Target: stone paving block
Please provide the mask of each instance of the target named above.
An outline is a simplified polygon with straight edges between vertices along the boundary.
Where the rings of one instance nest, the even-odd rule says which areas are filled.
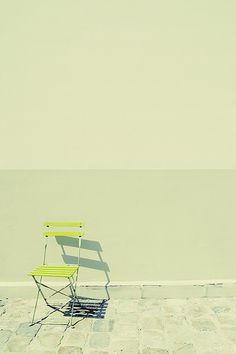
[[[41,325],[40,324],[36,324],[32,326],[30,326],[30,322],[25,322],[27,323],[20,323],[19,327],[17,328],[16,333],[18,335],[20,335],[32,338],[35,336],[41,327]]]
[[[218,333],[210,331],[198,331],[200,332],[195,332],[195,334],[193,338],[193,343],[197,351],[201,353],[202,352],[204,353],[208,351],[216,351],[216,350],[220,351],[225,350],[225,354],[227,354],[231,352],[227,350],[228,347],[226,339],[221,335]]]
[[[163,319],[163,323],[164,321],[165,326],[172,328],[181,328],[187,324],[186,316],[183,315],[185,314],[180,315],[176,314],[176,316],[173,312],[173,314],[164,314]]]
[[[180,315],[184,316],[184,310],[186,309],[186,305],[178,305],[170,304],[165,301],[163,304],[162,308],[162,312],[167,318],[170,314],[170,316],[180,316]]]
[[[173,354],[197,354],[196,350],[193,344],[191,343],[180,343],[182,344],[178,343],[180,344],[176,344],[176,346],[174,350],[173,349]]]
[[[83,354],[82,348],[81,348],[77,346],[61,346],[58,351],[58,354]]]
[[[106,312],[104,318],[109,319],[107,318],[111,319],[114,319],[116,317],[117,313],[117,309],[112,307],[113,306],[108,306],[108,309],[107,307]]]
[[[224,335],[227,339],[235,344],[236,344],[236,326],[231,326],[233,327],[226,327],[222,328],[222,331]]]
[[[119,301],[118,304],[117,312],[121,313],[125,313],[136,312],[138,311],[138,304],[139,304],[138,300],[128,300],[124,299]]]
[[[17,351],[15,352],[3,350],[5,351],[1,352],[0,353],[9,354],[13,354],[11,353],[18,354],[57,354],[57,351],[39,351],[41,350],[37,351],[33,351],[26,349],[25,351],[17,352]]]
[[[158,306],[160,306],[158,307],[163,306],[164,302],[164,299],[154,298],[142,298],[138,300],[138,305],[140,309],[142,309],[148,307]]]
[[[75,324],[73,330],[76,331],[85,332],[89,332],[91,329],[94,322],[94,319],[90,318],[82,318],[77,320]]]
[[[31,316],[27,315],[24,311],[15,310],[15,312],[13,313],[9,313],[8,311],[8,316],[7,314],[9,320],[13,322],[18,322],[18,324],[25,322],[30,322],[31,320]]]
[[[146,347],[148,348],[143,349],[141,353],[144,354],[170,354],[170,352],[168,350],[159,348],[152,348]]]
[[[182,317],[186,314],[184,313],[187,307],[187,302],[185,301],[183,302],[182,300],[178,302],[176,298],[173,302],[173,298],[168,300],[164,300],[162,304],[162,308],[163,314],[165,317],[182,316]],[[170,301],[171,299],[172,301]]]
[[[20,312],[20,311],[24,311],[30,312],[31,310],[31,302],[25,300],[20,298],[15,298],[17,299],[9,299],[7,303],[8,312],[12,314],[12,313],[16,312],[16,310]]]
[[[132,338],[138,338],[140,329],[139,328],[137,323],[135,324],[125,324],[115,323],[114,328],[112,332],[113,337],[118,336],[116,337],[122,336]]]
[[[194,319],[190,322],[192,322],[193,329],[194,328],[200,331],[215,331],[216,329],[216,327],[212,319],[208,318],[197,318],[199,319]]]
[[[52,333],[48,332],[50,333],[43,333],[38,336],[38,339],[41,345],[48,348],[54,348],[60,345],[62,338],[62,333]]]
[[[177,308],[181,309],[186,306],[187,303],[191,302],[196,303],[197,300],[197,303],[200,299],[200,301],[203,299],[197,298],[198,299],[194,298],[194,299],[187,298],[183,297],[185,298],[178,298],[162,299],[161,302],[164,305],[169,306],[167,307],[175,309]]]
[[[117,308],[119,305],[122,300],[123,302],[123,299],[111,299],[108,301],[108,305],[109,303],[112,307]]]
[[[12,352],[16,352],[21,353],[27,350],[27,348],[31,340],[32,339],[28,337],[24,337],[19,335],[13,335],[15,336],[11,336],[11,337],[7,343],[6,348],[8,351]]]
[[[163,347],[165,348],[166,346],[166,342],[165,335],[164,331],[150,330],[144,330],[140,331],[140,333],[141,345],[145,347],[148,346],[156,348]]]
[[[139,314],[137,313],[131,312],[133,313],[118,313],[116,317],[115,322],[121,324],[132,324],[137,323],[139,318]]]
[[[193,337],[195,333],[193,328],[189,324],[188,326],[187,321],[185,324],[180,326],[176,326],[171,323],[166,326],[166,333],[168,340],[168,345],[173,349],[177,349],[181,346],[185,345],[187,343],[193,343]]]
[[[110,342],[110,335],[109,333],[101,332],[93,332],[95,333],[91,333],[89,337],[89,346],[93,348],[106,348],[109,346]]]
[[[9,339],[12,334],[12,331],[8,330],[0,330],[0,345],[2,345],[6,343]]]
[[[36,353],[38,354],[38,352],[42,352],[53,351],[53,349],[55,353],[56,349],[57,348],[48,348],[42,345],[38,338],[36,337],[31,341],[30,341],[29,345],[27,347],[27,351],[31,352],[32,353]]]
[[[92,326],[92,331],[95,332],[111,332],[113,330],[114,324],[114,320],[108,319],[102,319],[98,320],[95,320]]]
[[[89,350],[88,352],[86,351],[83,352],[83,354],[109,354],[112,352],[110,351],[95,350]]]
[[[26,354],[56,354],[58,353],[57,350],[55,351],[51,349],[49,350],[44,350],[46,349],[42,350],[43,349],[39,350],[41,349],[37,350],[30,350],[28,348]]]
[[[230,314],[220,313],[218,315],[217,313],[217,318],[219,322],[220,325],[223,326],[236,326],[236,314],[235,312],[234,316]]]
[[[63,334],[66,330],[67,329],[67,325],[55,323],[56,324],[52,324],[44,323],[46,324],[42,324],[40,329],[38,333],[38,337],[45,333],[59,333],[63,335]]]
[[[112,339],[111,345],[112,351],[116,352],[120,352],[135,353],[137,354],[139,351],[139,343],[138,339],[128,338],[116,338],[118,337]]]
[[[61,342],[62,345],[67,346],[69,345],[81,347],[81,348],[85,346],[88,337],[88,333],[84,332],[74,331],[73,329],[69,328],[65,333],[63,338]]]
[[[163,324],[163,320],[158,317],[154,316],[152,317],[148,316],[150,317],[142,317],[140,321],[141,327],[144,330],[163,330],[164,326]]]
[[[220,305],[216,306],[213,306],[212,308],[213,312],[217,314],[222,313],[227,313],[231,312],[231,308],[230,305]]]
[[[5,317],[4,315],[4,318],[1,318],[0,323],[0,330],[7,330],[16,331],[20,323],[19,321],[12,321],[12,319],[9,319],[7,313]]]
[[[185,306],[184,309],[184,313],[192,317],[197,317],[210,315],[212,314],[212,310],[207,306],[203,303],[199,303],[198,301],[194,299],[194,300],[187,301]]]
[[[142,311],[141,310],[139,314],[141,318],[148,317],[157,317],[163,320],[164,321],[163,309],[159,309],[156,307],[152,307],[154,308],[147,308]]]
[[[235,349],[227,342],[225,342],[220,345],[221,346],[215,347],[217,346],[211,346],[209,345],[204,347],[202,346],[200,347],[196,345],[196,352],[197,354],[201,353],[206,354],[234,354],[236,353],[236,349]]]

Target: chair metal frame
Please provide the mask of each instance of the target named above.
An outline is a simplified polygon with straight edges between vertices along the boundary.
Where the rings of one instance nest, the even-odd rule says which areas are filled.
[[[38,290],[35,304],[33,312],[33,316],[31,324],[32,325],[39,323],[48,317],[48,316],[56,311],[66,314],[62,310],[64,307],[71,303],[71,307],[70,318],[67,325],[69,326],[73,326],[72,321],[74,314],[74,310],[75,302],[79,301],[77,293],[77,286],[79,267],[80,256],[81,242],[81,238],[84,234],[81,231],[83,224],[80,222],[45,222],[44,224],[47,228],[52,227],[79,227],[80,232],[51,231],[43,232],[46,239],[44,249],[43,260],[43,264],[32,271],[28,275],[33,277],[36,284]],[[66,264],[57,266],[46,265],[46,259],[48,243],[48,237],[76,237],[78,240],[78,260],[77,265],[70,265]],[[45,302],[47,306],[53,309],[50,313],[46,316],[37,321],[34,321],[39,298],[39,295],[41,295]],[[58,290],[48,285],[44,284],[42,280],[45,277],[49,277],[56,278],[54,277],[64,278],[68,279],[68,284],[60,289]],[[63,305],[59,307],[49,303],[48,299],[57,294],[60,294],[69,297],[69,301],[68,301]],[[54,292],[47,298],[43,292],[41,287],[44,287]],[[70,289],[70,296],[63,291],[68,288]],[[39,277],[39,280],[36,278]]]

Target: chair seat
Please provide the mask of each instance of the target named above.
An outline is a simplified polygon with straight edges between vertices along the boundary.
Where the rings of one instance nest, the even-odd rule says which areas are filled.
[[[32,272],[28,273],[28,275],[35,276],[57,277],[69,278],[70,277],[76,272],[79,267],[77,266],[65,265],[67,266],[54,266],[42,265],[33,270]]]

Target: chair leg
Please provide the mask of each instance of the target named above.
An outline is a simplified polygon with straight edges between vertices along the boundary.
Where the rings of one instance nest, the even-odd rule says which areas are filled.
[[[46,285],[41,283],[42,279],[42,276],[40,280],[41,281],[37,281],[33,275],[33,278],[35,282],[38,289],[35,305],[33,313],[33,316],[31,324],[32,326],[40,321],[34,322],[34,321],[39,298],[40,293],[46,303],[46,305],[55,310],[50,313],[50,314],[56,311],[60,311],[64,307],[70,302],[71,304],[71,311],[70,318],[68,322],[68,326],[73,326],[72,321],[73,323],[73,319],[75,304],[76,300],[78,300],[78,297],[76,293],[76,285],[74,281],[70,278],[68,278],[69,282],[69,284],[61,289],[56,291],[56,290]],[[66,296],[70,297],[70,301],[65,304],[60,308],[53,306],[49,303],[48,303],[47,299],[44,295],[43,291],[41,290],[41,286],[48,288],[54,291],[54,294],[50,295],[52,296],[58,293],[60,293]],[[71,295],[69,296],[60,291],[64,289],[69,286],[70,287]],[[42,319],[40,320],[42,320],[48,317],[48,315]]]
[[[71,311],[70,324],[70,326],[73,326],[72,322],[73,318],[74,311],[75,297],[73,299]]]
[[[39,294],[41,294],[43,298],[47,305],[48,305],[48,303],[43,293],[39,284],[41,284],[42,278],[41,276],[40,281],[40,282],[37,281],[33,275],[33,278],[35,282],[38,289],[35,305],[34,309],[33,316],[32,320],[31,325],[33,325],[39,322],[37,321],[38,322],[34,322],[35,315],[36,313],[36,309],[38,304]]]
[[[32,326],[34,323],[34,322],[36,311],[37,306],[38,302],[39,296],[40,291],[38,290],[35,304],[34,309],[33,316],[31,324]]]
[[[77,300],[76,289],[76,284],[74,284],[72,280],[69,277],[70,286],[72,297],[71,315],[70,320],[70,326],[73,326],[72,322],[74,313],[74,309],[76,298]]]
[[[35,314],[36,314],[36,310],[38,303],[39,295],[41,292],[41,290],[39,286],[37,281],[36,280],[34,276],[33,277],[33,278],[37,286],[38,290],[36,300],[34,309],[33,316],[31,324],[32,325],[34,324]],[[42,276],[40,279],[40,283],[42,280]]]

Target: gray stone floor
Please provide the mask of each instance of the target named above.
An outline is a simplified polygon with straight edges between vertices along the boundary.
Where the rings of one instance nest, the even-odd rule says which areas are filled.
[[[16,299],[0,299],[0,353],[39,354],[77,354],[81,353],[90,354],[114,353],[171,354],[227,354],[236,353],[236,297],[232,298],[200,298],[178,299],[142,299],[138,300],[116,299],[109,301],[104,318],[76,318],[79,322],[72,328],[68,328],[63,323],[68,319],[60,313],[55,313],[49,316],[42,325],[29,326],[32,315],[34,300]],[[40,301],[39,310],[41,316],[48,309]]]

